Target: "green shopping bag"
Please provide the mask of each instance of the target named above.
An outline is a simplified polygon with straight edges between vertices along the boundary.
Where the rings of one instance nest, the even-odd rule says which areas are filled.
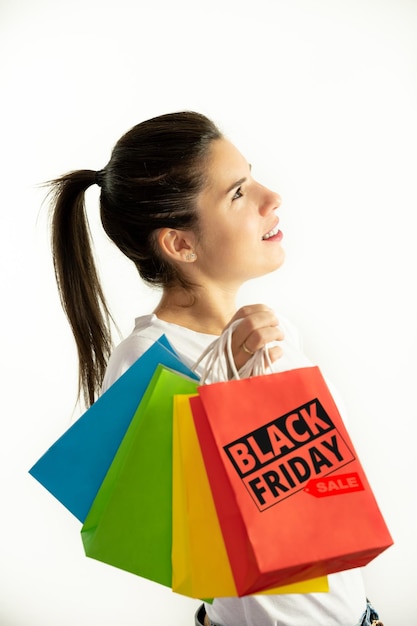
[[[172,576],[171,556],[172,536],[172,415],[174,394],[195,394],[198,383],[162,366],[158,366],[144,395],[91,507],[81,531],[85,554],[90,557],[170,587]]]

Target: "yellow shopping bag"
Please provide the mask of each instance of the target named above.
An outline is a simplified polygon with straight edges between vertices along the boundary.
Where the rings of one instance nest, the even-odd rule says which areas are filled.
[[[172,534],[172,590],[191,597],[208,599],[217,597],[238,596],[237,592],[204,465],[189,403],[187,395],[175,395],[173,405],[173,467]],[[323,592],[328,592],[328,583],[326,575],[309,580],[263,591],[262,593],[277,594]]]

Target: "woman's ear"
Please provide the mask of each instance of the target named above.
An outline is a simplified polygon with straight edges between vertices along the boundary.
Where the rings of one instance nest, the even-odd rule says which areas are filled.
[[[193,262],[198,258],[194,251],[195,243],[195,236],[191,231],[187,231],[165,228],[163,228],[158,231],[157,240],[159,247],[163,255],[167,257],[172,261],[177,262],[184,262],[188,263]]]

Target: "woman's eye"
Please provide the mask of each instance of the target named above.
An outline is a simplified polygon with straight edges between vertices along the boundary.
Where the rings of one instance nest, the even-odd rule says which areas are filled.
[[[242,190],[240,186],[236,191],[234,195],[233,196],[232,200],[234,200],[238,199],[243,196]]]

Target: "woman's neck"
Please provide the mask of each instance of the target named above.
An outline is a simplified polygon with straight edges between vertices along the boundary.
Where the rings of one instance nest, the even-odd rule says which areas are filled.
[[[221,290],[212,291],[200,290],[193,292],[178,288],[164,291],[162,298],[154,312],[157,317],[165,321],[189,328],[190,330],[219,336],[236,311],[236,294]]]

